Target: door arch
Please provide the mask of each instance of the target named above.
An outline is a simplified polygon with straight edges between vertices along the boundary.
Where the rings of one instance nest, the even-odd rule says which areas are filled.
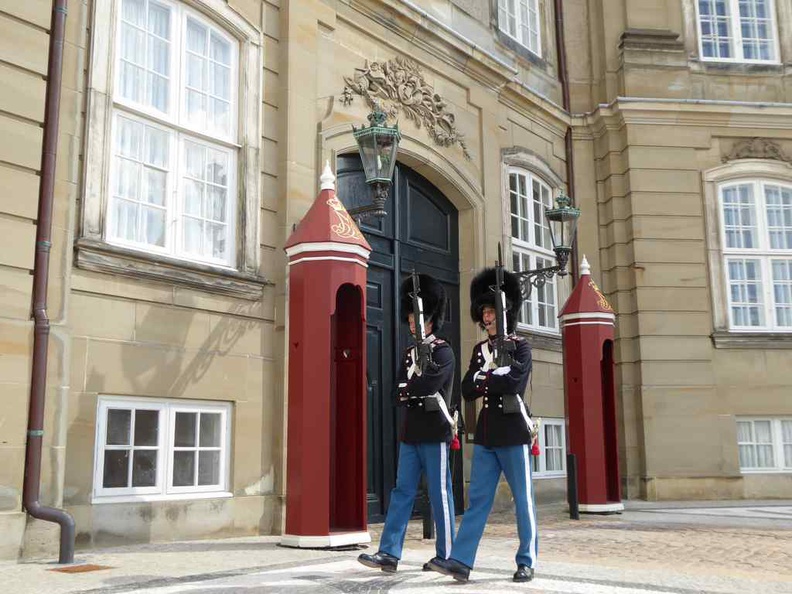
[[[361,229],[372,248],[367,275],[367,358],[369,394],[368,399],[368,514],[370,522],[382,521],[387,508],[390,492],[395,483],[398,440],[398,412],[394,405],[396,372],[401,354],[410,342],[409,331],[400,321],[398,290],[402,279],[414,269],[418,272],[430,274],[443,283],[449,298],[445,324],[439,335],[450,341],[458,364],[454,380],[454,399],[459,399],[460,358],[459,247],[458,212],[451,202],[433,185],[418,173],[398,162],[385,208],[388,215],[380,219],[362,221]],[[337,158],[337,196],[348,209],[368,203],[371,195],[359,156],[351,153]],[[461,454],[455,454],[452,461],[456,510],[463,510]]]

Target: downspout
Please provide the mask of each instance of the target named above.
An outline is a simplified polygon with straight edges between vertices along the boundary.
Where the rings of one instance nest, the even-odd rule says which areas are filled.
[[[562,4],[562,0],[554,0],[556,45],[558,60],[558,77],[561,84],[563,109],[570,115],[569,83],[567,67],[564,32],[564,22]],[[576,206],[574,174],[574,164],[572,140],[572,127],[568,126],[565,135],[566,175],[567,179],[568,193],[572,206]],[[574,287],[579,275],[578,266],[579,268],[577,242],[575,241],[572,246],[571,263],[572,281]]]
[[[74,562],[75,524],[73,517],[64,510],[45,506],[40,503],[40,479],[41,471],[48,349],[50,327],[47,311],[47,297],[56,160],[57,150],[65,26],[67,10],[67,0],[53,0],[51,21],[42,151],[34,267],[33,272],[32,311],[34,322],[34,333],[23,497],[23,506],[31,517],[57,523],[61,526],[60,539],[59,563],[68,564]]]

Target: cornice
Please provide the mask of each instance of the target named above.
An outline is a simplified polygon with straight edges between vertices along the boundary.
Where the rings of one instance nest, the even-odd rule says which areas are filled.
[[[421,48],[434,57],[462,72],[487,87],[495,90],[506,84],[516,75],[517,71],[513,66],[472,42],[464,42],[461,34],[451,32],[431,21],[424,12],[410,2],[398,0],[342,0],[338,4],[339,8],[344,5],[368,19],[378,23],[411,44]],[[359,29],[362,25],[350,16],[339,10],[337,18],[342,21]],[[397,54],[404,49],[385,38],[379,38],[381,42],[393,48]],[[399,18],[384,18],[387,12],[395,15]]]
[[[461,33],[452,30],[429,15],[409,0],[339,0],[337,18],[348,25],[370,34],[358,19],[340,9],[344,6],[368,19],[378,23],[412,45],[419,47],[435,58],[470,77],[476,82],[497,93],[500,101],[524,116],[547,125],[547,121],[536,118],[537,107],[561,126],[569,126],[569,115],[561,106],[527,86],[517,78],[518,70],[504,59],[466,39]],[[402,55],[404,48],[396,42],[383,37],[379,41],[393,50],[395,56]],[[427,70],[438,71],[422,61],[421,66]],[[397,18],[385,18],[387,14],[394,14]],[[417,60],[413,53],[410,57]]]
[[[582,115],[582,120],[590,127],[595,128],[601,120],[605,126],[613,127],[615,120],[628,124],[643,124],[696,127],[752,128],[769,128],[777,130],[792,130],[792,104],[776,103],[756,103],[723,101],[620,97],[610,103],[601,105],[591,113]]]

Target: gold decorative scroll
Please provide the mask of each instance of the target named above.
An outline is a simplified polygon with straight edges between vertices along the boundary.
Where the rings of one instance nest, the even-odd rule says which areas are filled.
[[[614,311],[606,298],[597,285],[593,280],[589,280],[589,285],[597,295],[598,299],[597,304],[601,309],[609,311]]]
[[[332,208],[334,213],[338,219],[338,223],[331,226],[331,230],[338,236],[345,239],[350,239],[363,240],[363,237],[358,228],[338,198],[334,196],[326,202]]]

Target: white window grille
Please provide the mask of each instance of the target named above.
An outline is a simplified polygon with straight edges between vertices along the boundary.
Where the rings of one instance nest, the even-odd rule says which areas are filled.
[[[230,440],[230,403],[197,403],[177,401],[112,397],[100,397],[97,414],[94,501],[147,500],[204,496],[228,496],[228,467]]]
[[[538,0],[498,0],[498,22],[500,30],[538,56],[541,56],[541,24]]]
[[[773,181],[747,180],[722,184],[719,189],[723,254],[723,266],[727,288],[730,330],[788,332],[792,331],[792,186]]]
[[[109,144],[110,174],[106,235],[107,241],[137,249],[170,255],[183,259],[230,267],[235,263],[236,175],[239,144],[237,129],[239,74],[239,43],[199,13],[179,3],[156,0],[120,0],[115,51],[115,82],[112,95],[112,140]]]
[[[701,56],[705,60],[744,62],[778,62],[778,51],[776,37],[775,11],[772,0],[698,0],[697,5]]]
[[[512,268],[514,272],[554,266],[556,262],[550,235],[549,224],[544,215],[544,209],[552,207],[552,196],[549,186],[531,173],[512,168],[509,173],[509,196],[512,245]],[[558,333],[558,302],[556,277],[551,277],[544,286],[532,289],[529,299],[524,300],[518,319],[519,326],[523,328]]]
[[[740,469],[744,472],[792,472],[792,418],[737,418],[737,433]]]

